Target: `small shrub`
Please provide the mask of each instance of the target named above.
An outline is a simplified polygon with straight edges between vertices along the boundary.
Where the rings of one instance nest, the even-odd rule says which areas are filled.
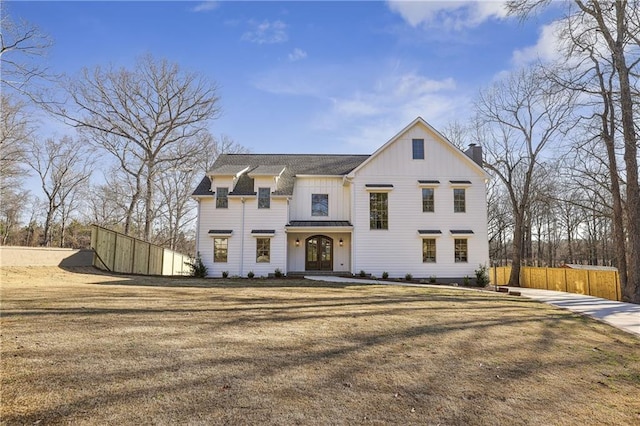
[[[247,275],[248,278],[250,279],[254,278],[255,275],[253,271],[249,271]]]
[[[384,279],[384,280],[388,279],[389,275],[386,271],[382,273],[382,279]]]
[[[202,259],[198,251],[196,258],[191,260],[190,262],[185,262],[185,264],[189,266],[190,270],[190,276],[198,278],[203,278],[207,276],[207,267],[203,264]]]
[[[470,280],[469,276],[465,276],[463,279],[463,285],[465,286],[469,286],[470,282]]]
[[[365,276],[366,278],[366,274],[364,270],[361,270],[359,274],[359,276],[364,278]]]
[[[475,270],[476,281],[476,285],[479,287],[485,287],[490,284],[490,279],[488,273],[488,269],[486,265],[479,265],[479,268]]]
[[[429,277],[429,282],[433,284],[434,283],[436,283],[436,277],[432,275],[432,276]]]
[[[229,274],[229,272],[227,271],[223,271],[222,273],[222,277],[224,278],[228,278]]]
[[[277,278],[281,278],[283,276],[282,272],[278,267],[274,272],[274,276]]]
[[[405,280],[408,281],[412,281],[413,277],[411,273],[407,273],[405,276]]]

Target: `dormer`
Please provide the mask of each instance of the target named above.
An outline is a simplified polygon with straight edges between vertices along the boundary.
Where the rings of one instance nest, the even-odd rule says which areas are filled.
[[[208,172],[208,175],[211,181],[211,191],[215,193],[215,188],[219,186],[225,187],[229,187],[230,191],[233,191],[239,178],[251,168],[247,165],[222,165]]]
[[[286,168],[284,165],[260,165],[248,173],[248,176],[254,180],[254,191],[258,192],[258,188],[270,188],[272,193],[278,189],[278,183]]]

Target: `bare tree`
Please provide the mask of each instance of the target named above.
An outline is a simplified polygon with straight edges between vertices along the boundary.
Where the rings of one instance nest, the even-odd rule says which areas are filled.
[[[519,285],[520,266],[524,255],[525,241],[530,230],[530,210],[540,158],[545,148],[570,129],[572,107],[574,100],[573,94],[558,90],[550,81],[540,77],[540,73],[533,68],[513,73],[504,80],[496,82],[492,87],[482,91],[475,105],[477,113],[476,122],[487,154],[485,165],[504,185],[509,196],[514,222],[512,268],[509,285]]]
[[[205,131],[209,121],[217,116],[219,109],[216,87],[197,74],[184,72],[176,64],[147,55],[139,59],[133,69],[104,69],[97,67],[91,71],[85,69],[79,79],[67,79],[65,89],[74,108],[70,110],[57,103],[48,105],[49,110],[85,134],[90,139],[115,157],[123,169],[132,176],[139,177],[131,199],[129,216],[140,198],[144,204],[144,238],[150,239],[155,210],[154,195],[160,174],[181,158],[195,158],[200,151],[198,136]],[[126,226],[129,233],[130,219]]]
[[[24,165],[28,140],[32,137],[32,126],[24,109],[24,105],[21,101],[12,99],[11,94],[4,93],[0,94],[0,228],[3,232],[1,241],[4,246],[10,242],[10,235],[14,233],[24,209],[29,194],[23,191],[23,186],[24,179],[28,173]]]
[[[455,120],[446,124],[442,131],[442,133],[451,143],[462,151],[466,150],[471,136],[472,132],[468,125],[462,123],[459,121]]]
[[[203,132],[198,139],[199,152],[194,158],[186,157],[178,160],[165,170],[158,182],[158,187],[161,200],[159,204],[163,206],[161,213],[162,223],[160,227],[166,239],[163,243],[168,245],[172,250],[185,249],[177,246],[181,236],[186,234],[188,228],[192,226],[196,217],[191,196],[194,189],[203,175],[207,172],[220,154],[227,153],[243,153],[248,152],[245,148],[233,141],[230,137],[223,135],[219,138],[215,138],[207,132]]]
[[[40,58],[45,55],[52,42],[48,36],[39,31],[37,27],[23,20],[14,21],[7,12],[7,2],[3,0],[0,4],[1,25],[0,40],[0,65],[2,69],[1,78],[3,89],[10,88],[21,94],[32,95],[32,86],[35,79],[42,78],[50,78],[47,68],[40,62]]]
[[[29,197],[27,192],[7,192],[2,195],[0,206],[0,245],[16,245],[19,240],[19,231],[20,217],[27,202]]]
[[[4,195],[5,193],[21,186],[22,179],[27,173],[23,166],[25,159],[26,142],[32,135],[33,131],[27,115],[24,109],[24,105],[21,101],[15,100],[8,94],[2,93],[0,96],[0,195]]]
[[[588,1],[574,0],[566,4],[570,6],[563,22],[567,30],[570,45],[566,56],[573,59],[588,58],[593,64],[585,74],[596,79],[603,106],[598,114],[601,122],[602,139],[607,148],[614,201],[613,216],[621,217],[621,205],[616,195],[620,172],[615,160],[614,134],[618,114],[622,133],[626,204],[626,233],[621,228],[623,220],[613,219],[616,250],[621,277],[623,300],[640,302],[640,187],[638,179],[638,100],[637,86],[640,62],[640,2],[636,0],[600,1],[594,0]],[[509,4],[511,12],[526,17],[539,8],[547,5],[550,0],[511,0]],[[628,250],[623,244],[628,240]]]
[[[28,163],[38,176],[42,189],[45,195],[44,227],[42,245],[51,246],[51,228],[55,216],[61,207],[69,203],[70,198],[77,188],[88,183],[91,173],[91,163],[85,148],[86,144],[68,137],[64,137],[59,140],[49,139],[42,143],[36,141],[32,143]]]
[[[105,176],[105,183],[92,186],[88,200],[88,220],[96,224],[123,232],[125,228],[125,218],[132,217],[128,215],[129,205],[127,201],[130,196],[132,188],[129,184],[128,176],[119,168],[114,166],[106,171]]]

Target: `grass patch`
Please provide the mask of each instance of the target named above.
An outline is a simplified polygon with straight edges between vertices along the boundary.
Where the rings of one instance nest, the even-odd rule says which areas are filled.
[[[335,284],[300,280],[196,279],[110,276],[90,269],[72,272],[53,268],[2,268],[0,274],[2,285],[1,350],[2,422],[8,424],[48,423],[277,424],[630,424],[640,422],[638,338],[603,324],[536,302],[489,292],[354,284]]]

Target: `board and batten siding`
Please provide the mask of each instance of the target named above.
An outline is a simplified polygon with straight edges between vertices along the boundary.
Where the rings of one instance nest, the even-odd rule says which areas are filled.
[[[240,197],[229,197],[228,208],[216,209],[214,197],[203,197],[199,199],[198,249],[209,276],[220,277],[225,270],[232,276],[246,276],[249,271],[253,271],[256,276],[266,276],[277,268],[284,272],[286,271],[286,235],[284,229],[287,222],[287,200],[282,198],[272,198],[270,209],[257,209],[257,197],[245,197],[244,207]],[[214,263],[213,252],[214,238],[208,234],[210,230],[233,230],[228,240],[228,262]],[[270,238],[270,263],[256,263],[256,237],[251,234],[251,230],[267,230],[275,230],[275,235]],[[244,227],[242,226],[244,213]]]
[[[296,181],[290,206],[290,220],[350,220],[350,202],[349,185],[343,185],[343,177],[296,177]],[[328,216],[312,216],[312,194],[328,194],[328,205],[329,209]]]
[[[489,263],[487,236],[486,176],[460,152],[421,124],[416,124],[376,155],[356,173],[352,180],[354,243],[353,272],[363,271],[379,276],[386,271],[392,277],[404,277],[408,272],[415,277],[460,278],[467,276],[473,277],[478,265]],[[369,224],[369,193],[379,191],[365,186],[376,184],[394,185],[388,193],[389,226],[387,230],[371,230]],[[435,207],[433,214],[422,212],[422,189],[417,180],[436,180],[441,183],[434,185]],[[466,186],[466,213],[454,213],[453,198],[453,186],[450,180],[464,180],[472,182]],[[423,237],[436,239],[436,263],[422,263],[422,243]],[[468,242],[468,262],[456,263],[454,256],[454,238],[466,238]],[[412,142],[413,138],[424,139],[425,159],[412,160]],[[441,235],[421,236],[417,231],[422,229],[441,230]],[[474,235],[456,236],[449,232],[453,230],[472,230]]]

